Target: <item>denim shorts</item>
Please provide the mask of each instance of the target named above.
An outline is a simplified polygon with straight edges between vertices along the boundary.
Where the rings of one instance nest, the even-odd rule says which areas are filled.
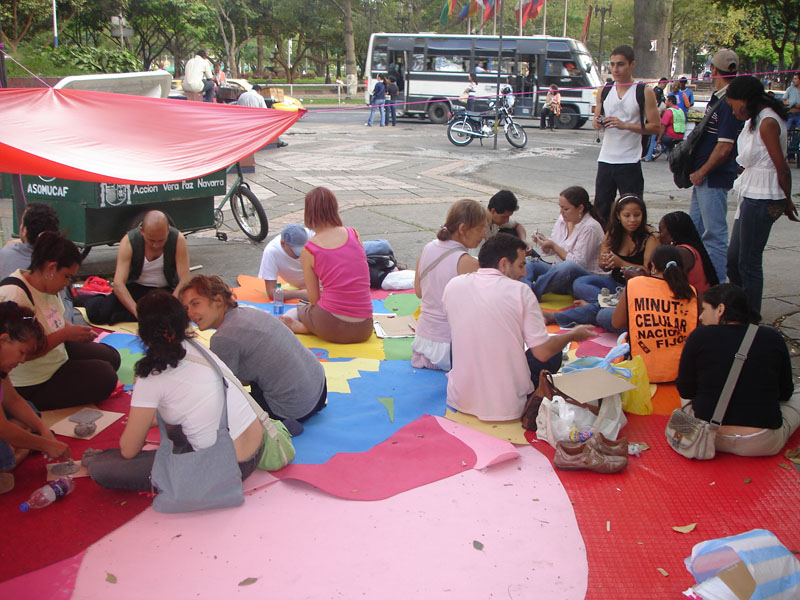
[[[4,441],[0,441],[0,471],[11,470],[16,466],[14,450]]]

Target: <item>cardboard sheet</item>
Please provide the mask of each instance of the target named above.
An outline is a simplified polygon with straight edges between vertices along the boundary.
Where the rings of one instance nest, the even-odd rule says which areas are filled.
[[[385,315],[373,315],[375,333],[378,338],[411,338],[415,337],[416,325],[417,321],[412,315],[400,316],[393,314]]]
[[[100,410],[103,414],[95,423],[97,427],[96,431],[91,435],[83,437],[77,436],[74,434],[75,423],[69,420],[69,416],[75,412],[84,408],[97,408],[96,406],[79,406],[69,415],[61,420],[53,424],[50,428],[55,434],[83,440],[91,440],[116,421],[125,415],[124,413]]]
[[[63,476],[52,472],[54,467],[61,464],[68,464],[65,462],[46,463],[47,474],[46,479],[48,481],[53,481]],[[78,458],[75,462],[79,467],[78,471],[70,475],[73,478],[89,477],[88,468],[80,465],[80,458]]]
[[[472,415],[455,411],[447,407],[444,417],[449,420],[467,427],[471,429],[491,436],[500,440],[504,440],[516,445],[527,445],[528,442],[524,435],[525,431],[521,425],[520,420],[503,422],[483,421]]]
[[[553,384],[563,392],[579,402],[584,403],[627,391],[636,388],[631,383],[600,368],[577,371],[565,374],[557,374],[553,376]]]

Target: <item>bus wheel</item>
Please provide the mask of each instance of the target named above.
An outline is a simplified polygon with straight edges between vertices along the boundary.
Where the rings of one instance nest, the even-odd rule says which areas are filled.
[[[427,114],[431,122],[435,124],[444,124],[448,122],[448,118],[449,108],[447,103],[443,102],[433,102],[428,105]]]
[[[579,127],[579,114],[577,109],[572,106],[563,106],[560,115],[556,119],[557,127],[565,129],[574,129]]]

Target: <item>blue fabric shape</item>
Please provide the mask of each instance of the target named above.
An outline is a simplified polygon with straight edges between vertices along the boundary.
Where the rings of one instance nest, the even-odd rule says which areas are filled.
[[[378,372],[361,372],[361,377],[348,380],[351,390],[350,394],[328,393],[328,406],[305,422],[303,434],[292,440],[297,454],[294,463],[311,464],[323,464],[338,452],[364,452],[389,438],[401,428],[425,414],[443,416],[446,408],[446,391],[447,381],[445,372],[425,369],[414,369],[408,361],[381,361]],[[386,407],[379,401],[378,397],[394,397],[394,423],[388,419]]]

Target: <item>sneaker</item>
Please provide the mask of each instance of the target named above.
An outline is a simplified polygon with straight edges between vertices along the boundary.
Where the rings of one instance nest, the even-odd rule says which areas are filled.
[[[367,127],[371,127],[371,124],[369,123],[365,123],[366,128]]]
[[[627,456],[614,456],[601,454],[586,443],[580,444],[575,448],[562,442],[558,442],[554,459],[554,465],[561,470],[588,470],[605,474],[616,473],[626,468],[628,461]]]

